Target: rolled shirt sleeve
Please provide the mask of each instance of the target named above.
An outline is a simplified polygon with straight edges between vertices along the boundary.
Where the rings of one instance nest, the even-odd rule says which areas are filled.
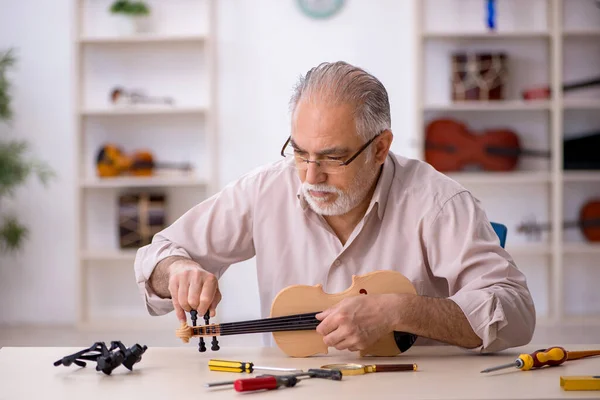
[[[171,225],[155,235],[151,243],[138,249],[134,263],[135,278],[140,292],[144,299],[149,314],[155,316],[165,314],[173,310],[172,300],[158,297],[149,284],[149,279],[157,263],[170,256],[182,256],[196,261],[202,268],[220,278],[230,265],[252,258],[255,254],[255,250],[252,236],[253,216],[253,205],[255,201],[257,173],[254,171],[227,185],[223,190],[191,208]]]
[[[467,191],[462,191],[445,202],[430,224],[427,243],[435,243],[428,247],[427,253],[429,265],[434,276],[445,279],[448,285],[449,299],[453,301],[461,308],[475,333],[482,339],[482,345],[473,350],[480,352],[493,352],[527,344],[531,340],[535,327],[536,313],[533,301],[524,275],[517,267],[508,252],[500,246],[499,240],[479,202]]]

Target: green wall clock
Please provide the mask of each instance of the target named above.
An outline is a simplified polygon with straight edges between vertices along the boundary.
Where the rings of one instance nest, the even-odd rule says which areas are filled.
[[[344,4],[344,0],[296,0],[302,12],[312,18],[319,19],[323,19],[328,18],[334,15],[341,10]]]

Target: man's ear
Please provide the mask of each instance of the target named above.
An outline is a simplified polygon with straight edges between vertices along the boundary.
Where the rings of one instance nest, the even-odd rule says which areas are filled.
[[[375,155],[375,159],[378,164],[383,164],[387,156],[393,140],[393,135],[391,130],[386,130],[376,139],[375,143],[376,151]]]

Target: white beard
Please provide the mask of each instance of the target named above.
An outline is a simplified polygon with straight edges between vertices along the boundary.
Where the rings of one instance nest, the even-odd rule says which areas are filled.
[[[364,200],[370,189],[379,168],[367,168],[365,167],[356,175],[347,191],[344,192],[333,186],[322,184],[313,185],[306,182],[302,183],[302,192],[305,199],[313,211],[318,214],[326,216],[336,216],[343,215],[347,213],[357,206]],[[329,203],[317,197],[312,196],[308,190],[332,193],[338,195],[333,203]]]

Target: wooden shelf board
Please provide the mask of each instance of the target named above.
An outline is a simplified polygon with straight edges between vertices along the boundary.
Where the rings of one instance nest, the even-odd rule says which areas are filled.
[[[466,101],[454,102],[446,104],[433,104],[424,106],[425,111],[517,111],[540,110],[548,110],[552,107],[549,101],[531,101],[509,100],[507,101]]]
[[[452,179],[462,184],[516,184],[543,183],[548,183],[551,179],[550,173],[546,172],[531,171],[517,171],[515,172],[463,172],[447,173],[446,175]]]
[[[550,38],[550,33],[546,31],[534,31],[528,32],[524,31],[518,32],[510,32],[505,32],[423,32],[422,37],[426,39],[516,39],[539,38]]]
[[[81,187],[86,188],[115,188],[138,187],[170,187],[193,186],[202,186],[207,185],[207,182],[203,179],[193,176],[156,176],[154,177],[142,177],[138,178],[134,177],[97,178],[92,178],[84,179],[80,184]]]
[[[571,243],[567,242],[563,244],[563,253],[566,255],[579,254],[583,255],[596,254],[600,254],[600,243]],[[569,268],[566,265],[565,268]]]
[[[195,42],[200,43],[206,40],[206,36],[199,34],[178,35],[164,34],[166,35],[156,34],[139,34],[141,35],[129,36],[95,36],[81,37],[78,41],[82,44],[128,44],[151,43],[193,43]]]
[[[134,115],[157,115],[170,114],[174,115],[187,114],[201,114],[207,111],[206,107],[197,106],[195,107],[160,106],[159,106],[118,106],[120,107],[108,108],[93,108],[81,110],[79,114],[86,116],[111,116]]]

